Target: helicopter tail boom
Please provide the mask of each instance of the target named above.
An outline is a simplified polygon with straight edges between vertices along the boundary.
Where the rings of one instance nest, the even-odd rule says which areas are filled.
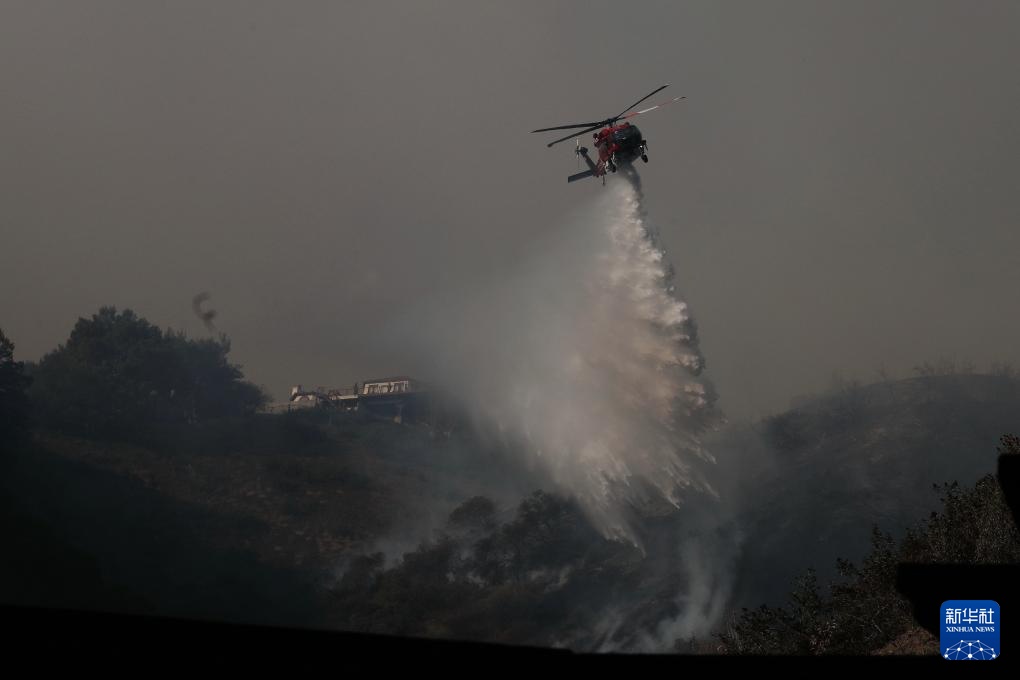
[[[598,176],[598,167],[592,160],[588,154],[588,149],[582,146],[578,143],[575,149],[575,153],[579,158],[583,158],[588,168],[588,170],[568,176],[568,184],[584,178]]]
[[[595,172],[591,170],[588,170],[568,176],[568,184],[582,179],[595,176]]]

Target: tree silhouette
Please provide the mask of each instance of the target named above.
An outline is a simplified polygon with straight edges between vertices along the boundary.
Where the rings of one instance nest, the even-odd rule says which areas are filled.
[[[29,417],[29,406],[25,391],[32,380],[26,376],[23,363],[14,361],[14,343],[0,330],[0,450],[5,450],[20,442],[27,430]]]
[[[252,412],[265,402],[265,395],[255,386],[245,381],[239,366],[228,362],[230,344],[224,335],[217,340],[189,340],[181,333],[161,330],[130,310],[119,312],[113,307],[104,307],[89,319],[79,319],[65,344],[43,357],[38,366],[30,393],[43,425],[60,431],[90,436],[129,437],[156,424],[189,423]]]

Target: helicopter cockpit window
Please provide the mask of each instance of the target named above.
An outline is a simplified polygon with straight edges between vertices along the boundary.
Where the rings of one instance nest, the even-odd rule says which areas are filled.
[[[634,126],[629,126],[614,133],[614,140],[619,144],[629,143],[635,141],[639,138],[639,134]]]

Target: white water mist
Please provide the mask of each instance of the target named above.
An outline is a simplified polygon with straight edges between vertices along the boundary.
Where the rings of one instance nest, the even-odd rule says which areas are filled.
[[[694,463],[712,459],[702,446],[699,437],[715,416],[711,386],[701,377],[704,364],[689,306],[677,296],[672,283],[672,271],[643,212],[638,177],[616,175],[600,197],[584,208],[578,218],[550,227],[556,231],[543,250],[521,266],[517,276],[443,302],[400,335],[422,338],[421,348],[444,386],[457,395],[479,422],[495,427],[560,489],[575,496],[604,535],[638,542],[630,518],[633,507],[666,503],[678,507],[689,490],[712,491]]]

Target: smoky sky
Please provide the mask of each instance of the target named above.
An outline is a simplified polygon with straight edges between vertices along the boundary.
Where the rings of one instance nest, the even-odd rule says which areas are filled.
[[[209,332],[191,310],[193,296],[204,291],[248,376],[281,398],[292,384],[342,385],[383,373],[428,374],[429,366],[402,353],[388,332],[425,301],[499,281],[544,243],[564,217],[605,190],[595,182],[566,185],[577,164],[567,143],[550,149],[531,129],[610,116],[662,83],[672,84],[661,96],[688,99],[636,120],[649,142],[651,163],[641,167],[648,213],[676,270],[676,283],[699,325],[701,346],[723,410],[733,417],[781,411],[793,396],[825,387],[835,373],[870,381],[879,367],[904,377],[921,361],[950,356],[983,367],[996,360],[1020,361],[1020,69],[1020,4],[1013,2],[379,2],[4,2],[0,3],[0,326],[16,343],[20,358],[36,359],[65,339],[76,319],[106,305],[131,308],[150,320],[200,337]]]

